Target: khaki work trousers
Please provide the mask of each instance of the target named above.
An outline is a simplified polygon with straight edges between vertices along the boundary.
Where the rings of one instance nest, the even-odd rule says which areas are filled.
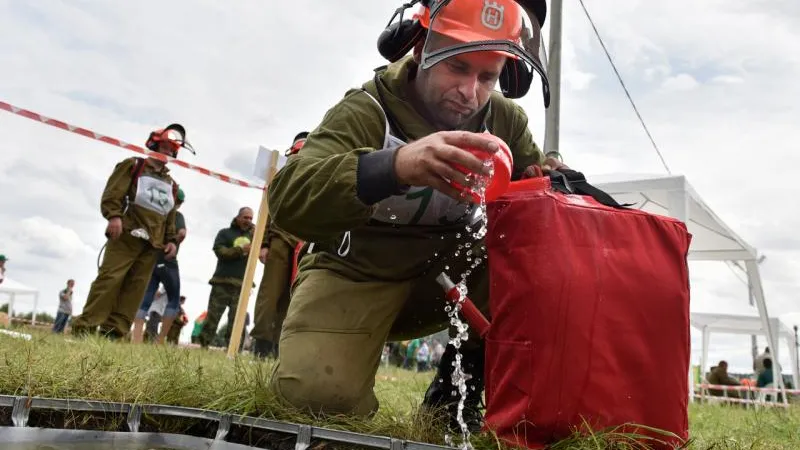
[[[288,307],[295,248],[279,237],[272,237],[269,246],[269,253],[264,266],[264,271],[255,304],[253,327],[250,334],[254,339],[268,341],[272,343],[279,343],[282,325],[287,313]]]
[[[470,264],[463,257],[445,261],[433,261],[419,277],[405,281],[355,281],[327,268],[301,268],[294,286],[279,345],[280,358],[274,368],[270,385],[277,398],[288,405],[318,413],[369,416],[378,410],[378,401],[373,390],[375,378],[385,342],[425,336],[447,328],[449,323],[443,289],[434,280],[443,270],[456,283]],[[488,318],[488,270],[485,262],[473,270],[467,280],[468,296]],[[470,341],[465,346],[475,345],[479,337],[470,332]]]
[[[72,334],[81,334],[87,331],[92,332],[100,325],[102,333],[112,332],[121,337],[128,336],[133,319],[142,301],[160,251],[156,249],[148,242],[132,236],[125,230],[119,238],[108,240],[103,259],[98,275],[91,285],[86,303],[81,314],[72,320]]]

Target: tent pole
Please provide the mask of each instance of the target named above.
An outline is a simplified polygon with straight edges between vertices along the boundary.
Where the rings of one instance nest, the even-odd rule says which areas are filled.
[[[796,324],[793,328],[794,332],[793,349],[791,349],[791,353],[794,357],[793,372],[793,389],[800,389],[800,341],[798,341],[798,327]]]
[[[768,314],[759,272],[758,262],[754,259],[750,259],[745,261],[746,272],[749,280],[752,283],[755,300],[762,322],[771,352],[773,356],[774,368],[773,366],[774,375],[777,370],[777,375],[775,380],[776,386],[782,394],[784,404],[788,404],[782,376],[779,369],[780,366],[777,358],[778,350],[776,343],[776,331],[773,330],[772,324]]]
[[[708,364],[708,352],[710,340],[710,331],[707,325],[703,327],[702,334],[702,342],[701,365],[700,369],[701,375],[701,380],[705,379],[705,375]]]
[[[754,333],[751,337],[751,347],[753,364],[755,370],[755,362],[758,357],[758,348],[757,337]],[[755,306],[755,302],[753,288],[752,283],[748,278],[748,292],[749,302],[750,306]]]

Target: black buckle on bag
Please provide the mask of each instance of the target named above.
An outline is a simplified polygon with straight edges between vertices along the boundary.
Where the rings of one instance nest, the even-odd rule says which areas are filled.
[[[610,195],[588,183],[584,175],[580,172],[575,171],[571,169],[562,169],[558,170],[550,170],[547,174],[550,178],[552,188],[557,191],[569,195],[582,195],[589,196],[603,205],[619,209],[628,209],[634,204],[620,204]]]

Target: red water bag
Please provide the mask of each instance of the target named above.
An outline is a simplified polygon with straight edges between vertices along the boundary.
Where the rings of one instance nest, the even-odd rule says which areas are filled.
[[[486,339],[486,426],[511,444],[536,449],[572,436],[574,432],[601,431],[632,423],[615,431],[638,433],[651,437],[640,442],[655,448],[670,448],[688,439],[688,371],[690,352],[688,253],[691,237],[682,221],[641,211],[604,206],[588,196],[568,195],[553,191],[546,177],[512,183],[505,195],[487,205],[488,229],[487,245],[491,285],[490,296],[491,323]],[[647,426],[672,434],[648,432]]]

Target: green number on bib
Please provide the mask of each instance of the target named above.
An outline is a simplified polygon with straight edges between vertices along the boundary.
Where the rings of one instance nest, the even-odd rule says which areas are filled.
[[[431,198],[433,194],[433,189],[430,187],[425,188],[425,189],[412,193],[406,195],[406,199],[411,200],[418,198],[421,198],[421,201],[417,211],[410,221],[408,225],[415,225],[420,221],[424,214],[426,209],[430,202]]]

